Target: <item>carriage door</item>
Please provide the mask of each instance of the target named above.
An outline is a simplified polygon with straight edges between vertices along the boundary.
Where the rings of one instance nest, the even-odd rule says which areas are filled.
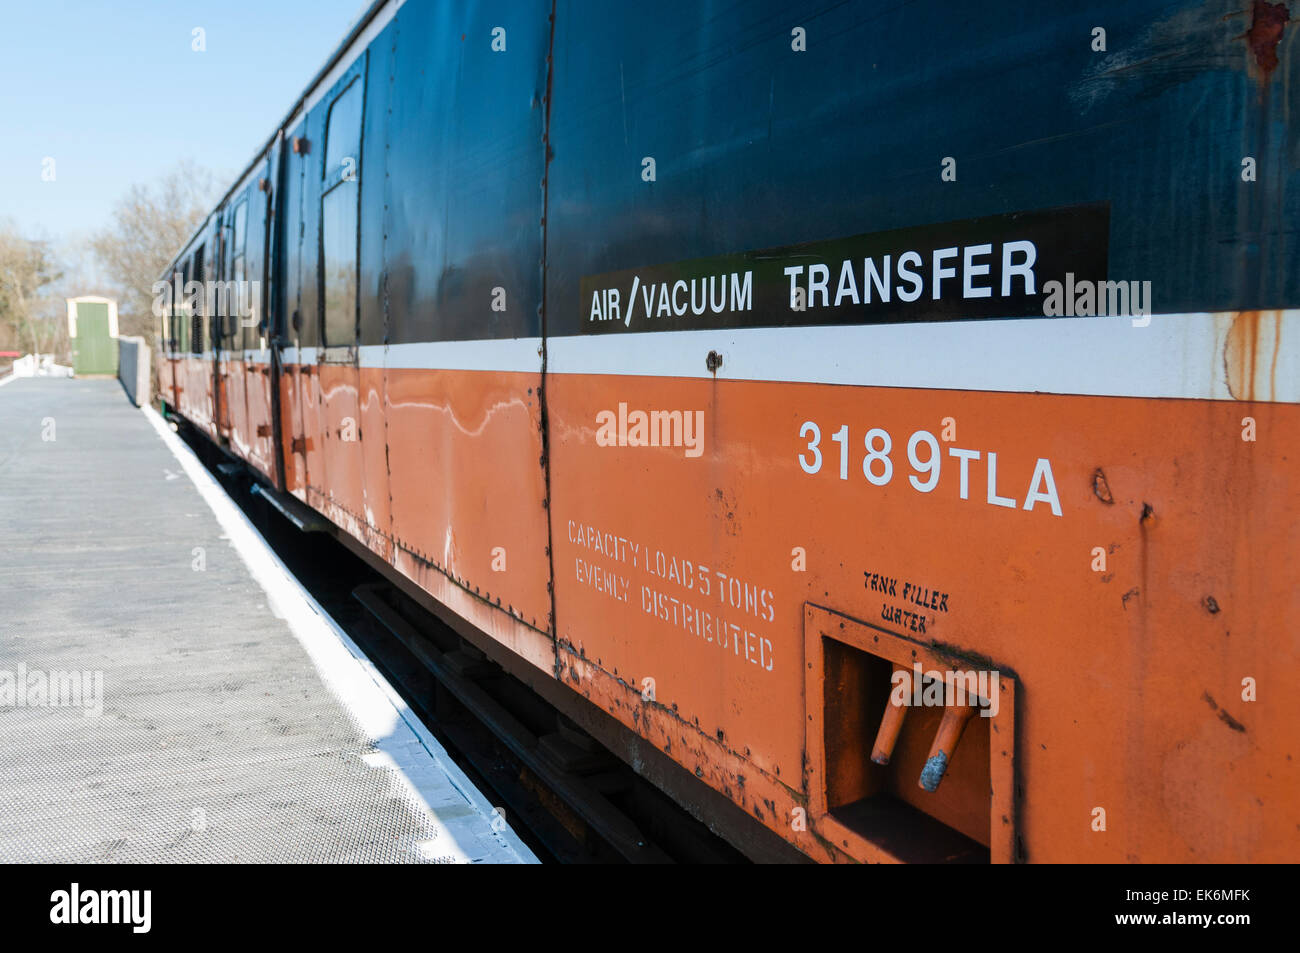
[[[180,357],[185,345],[183,306],[183,281],[180,281],[182,293],[172,295],[169,309],[165,317],[166,334],[164,339],[166,350],[166,358],[170,374],[170,390],[167,397],[174,414],[180,412],[181,375],[180,366]],[[173,283],[174,289],[178,281],[177,275],[182,271],[182,263],[177,261],[167,276],[167,280]]]
[[[231,315],[230,304],[224,295],[205,294],[205,306],[212,307],[211,320],[215,370],[214,404],[216,409],[215,422],[220,435],[228,440],[231,436],[231,366],[229,324]],[[230,280],[231,242],[230,237],[230,212],[228,208],[220,213],[214,246],[214,278],[219,288]]]
[[[358,320],[359,202],[361,167],[361,138],[365,55],[331,91],[326,119],[320,207],[320,346],[318,356],[321,402],[321,432],[328,485],[320,488],[334,506],[326,508],[332,519],[356,532],[365,524],[359,401]]]
[[[226,317],[223,323],[226,350],[225,381],[226,417],[233,443],[240,456],[247,458],[255,438],[249,426],[246,363],[248,356],[244,349],[245,328],[257,317],[248,291],[246,258],[249,204],[246,195],[237,198],[226,232],[225,254],[227,261],[224,267],[227,280]]]

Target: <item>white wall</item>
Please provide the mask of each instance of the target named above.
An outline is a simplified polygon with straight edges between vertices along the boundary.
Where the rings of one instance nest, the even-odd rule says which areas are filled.
[[[142,337],[121,336],[117,339],[119,347],[119,377],[128,395],[137,406],[144,406],[150,403],[151,397],[150,350]]]

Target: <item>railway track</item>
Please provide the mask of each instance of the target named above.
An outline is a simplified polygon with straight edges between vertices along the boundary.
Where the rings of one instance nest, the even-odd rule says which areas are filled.
[[[182,428],[183,437],[301,583],[368,656],[474,782],[543,861],[561,863],[746,863],[748,858],[645,779],[523,681],[488,659],[478,648],[388,582],[327,532],[303,530],[276,508],[243,467]]]

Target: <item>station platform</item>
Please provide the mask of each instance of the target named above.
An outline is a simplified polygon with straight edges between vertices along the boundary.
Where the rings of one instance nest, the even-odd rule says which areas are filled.
[[[365,657],[291,575],[232,501],[155,412],[133,408],[116,380],[17,378],[0,387],[0,705],[0,862],[532,863],[537,859]]]

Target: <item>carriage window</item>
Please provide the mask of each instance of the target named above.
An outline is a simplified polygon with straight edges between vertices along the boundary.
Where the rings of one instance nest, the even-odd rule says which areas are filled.
[[[164,338],[165,346],[170,355],[174,355],[179,349],[179,324],[177,317],[179,310],[179,302],[176,298],[175,289],[175,272],[180,269],[178,264],[173,263],[166,272],[165,277],[171,288],[171,293],[169,297],[168,309],[164,317],[164,323],[165,333]]]
[[[229,337],[234,340],[248,317],[242,309],[252,302],[245,287],[246,273],[246,241],[248,200],[241,200],[235,209],[231,234],[231,268],[228,276],[235,283],[226,303],[229,313],[236,316],[234,320],[227,322]]]
[[[327,122],[321,215],[322,285],[322,344],[326,347],[352,346],[356,341],[357,303],[359,162],[362,103],[362,83],[355,79],[331,106]]]
[[[200,294],[191,311],[191,353],[201,355],[205,349],[206,336],[205,295]],[[193,281],[198,282],[201,287],[204,280],[204,247],[200,246],[192,258],[186,282]]]
[[[330,109],[327,125],[323,174],[328,189],[337,178],[353,178],[359,164],[359,144],[361,127],[362,99],[361,95],[362,83],[355,79],[336,99]]]
[[[172,303],[172,318],[173,350],[178,357],[188,350],[188,323],[185,316],[184,303],[184,287],[186,266],[185,262],[178,262],[174,265],[172,279],[175,283],[174,272],[180,272],[180,279],[181,293],[174,296]]]
[[[236,264],[235,271],[237,280],[242,280],[242,261],[245,251],[247,216],[247,200],[241,200],[235,211],[233,229],[233,258]]]

